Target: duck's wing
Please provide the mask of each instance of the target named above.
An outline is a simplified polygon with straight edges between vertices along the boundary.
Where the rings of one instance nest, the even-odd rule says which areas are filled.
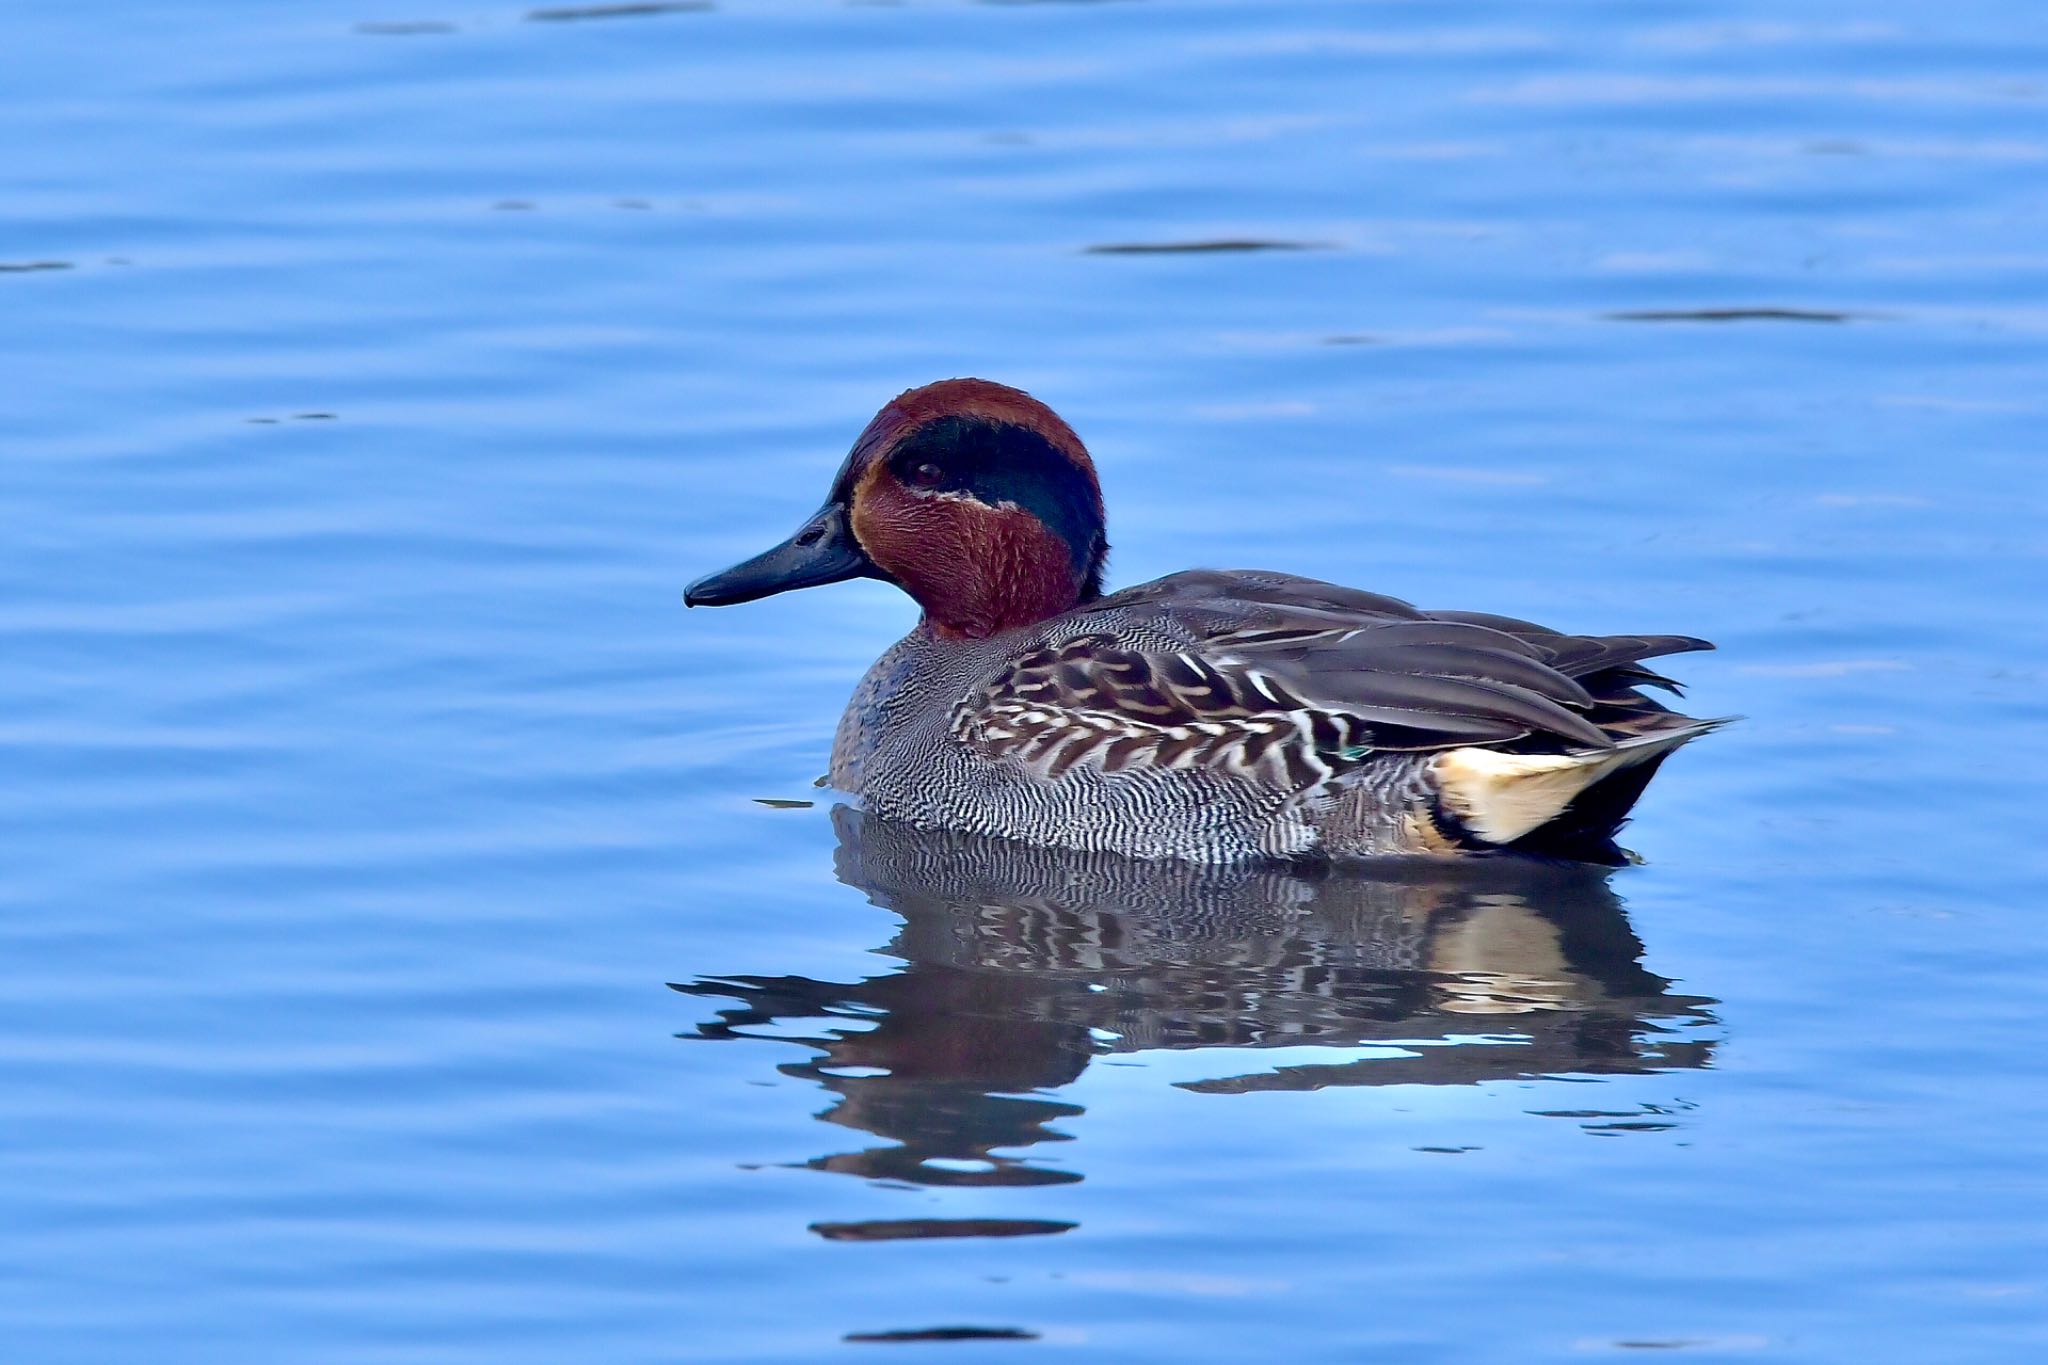
[[[1084,761],[1112,770],[1133,766],[1261,765],[1269,760],[1277,780],[1311,779],[1387,751],[1419,752],[1477,745],[1542,751],[1597,750],[1679,719],[1635,691],[1637,683],[1663,681],[1639,665],[1642,659],[1710,645],[1680,636],[1576,637],[1500,617],[1424,612],[1400,600],[1312,580],[1259,572],[1191,571],[1118,593],[1069,618],[1072,629],[1010,661],[956,716],[956,732],[993,754],[1016,753],[1057,773]]]
[[[1574,636],[1516,618],[1474,612],[1434,611],[1427,614],[1433,619],[1471,624],[1490,628],[1512,636],[1535,649],[1545,664],[1581,683],[1595,702],[1587,718],[1618,741],[1690,725],[1691,721],[1644,695],[1639,689],[1652,686],[1680,696],[1681,683],[1645,666],[1643,660],[1716,648],[1710,641],[1683,635]]]
[[[1669,635],[1574,636],[1519,619],[1486,613],[1459,611],[1432,611],[1425,614],[1431,619],[1482,626],[1507,634],[1534,648],[1545,663],[1569,676],[1582,679],[1610,672],[1637,682],[1678,692],[1680,684],[1640,665],[1642,660],[1676,654],[1715,649],[1713,644],[1697,637]]]

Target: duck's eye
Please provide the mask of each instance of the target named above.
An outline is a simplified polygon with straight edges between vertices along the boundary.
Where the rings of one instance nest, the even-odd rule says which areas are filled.
[[[909,474],[909,482],[920,487],[935,487],[943,480],[944,472],[938,464],[930,462],[922,462],[913,467]]]

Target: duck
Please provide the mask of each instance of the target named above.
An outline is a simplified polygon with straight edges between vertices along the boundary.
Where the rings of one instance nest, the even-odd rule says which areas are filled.
[[[1385,857],[1461,858],[1514,855],[1614,865],[1633,860],[1613,839],[1665,758],[1723,722],[1679,715],[1645,690],[1681,691],[1645,661],[1714,647],[1698,637],[1666,634],[1574,635],[1503,615],[1418,608],[1399,598],[1275,571],[1192,569],[1108,593],[1106,513],[1094,462],[1078,435],[1049,407],[1017,387],[960,377],[912,388],[886,403],[853,442],[820,509],[776,547],[688,585],[687,606],[724,606],[862,577],[896,584],[922,611],[914,630],[880,656],[856,687],[836,730],[826,782],[884,820],[1147,861],[1336,863]]]

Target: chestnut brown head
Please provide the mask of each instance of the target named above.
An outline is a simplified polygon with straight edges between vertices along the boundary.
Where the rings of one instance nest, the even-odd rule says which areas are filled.
[[[917,601],[939,634],[980,638],[1035,623],[1099,596],[1107,549],[1101,495],[1091,460],[1080,440],[1052,410],[1018,389],[978,379],[951,379],[908,391],[885,405],[856,440],[823,507],[790,539],[761,555],[691,585],[685,599],[692,606],[746,602],[782,591],[865,576],[893,581]]]

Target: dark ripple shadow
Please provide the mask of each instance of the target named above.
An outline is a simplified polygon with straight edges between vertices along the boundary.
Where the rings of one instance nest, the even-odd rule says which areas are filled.
[[[452,23],[441,21],[371,21],[354,24],[352,31],[364,36],[387,36],[396,37],[446,35],[458,32],[457,26]]]
[[[1848,312],[1769,307],[1754,308],[1724,308],[1677,310],[1641,310],[1612,312],[1603,315],[1606,320],[1628,322],[1669,323],[1675,322],[1726,323],[1758,321],[1835,324],[1868,319],[1873,315]]]
[[[1640,966],[1641,947],[1603,869],[1502,860],[1451,864],[1392,862],[1366,876],[1330,869],[1217,867],[1082,855],[947,832],[922,832],[839,807],[837,875],[904,921],[882,952],[902,960],[896,970],[846,983],[791,976],[713,976],[672,986],[686,995],[738,1000],[681,1037],[718,1040],[773,1038],[815,1054],[777,1068],[835,1095],[821,1120],[884,1139],[886,1144],[811,1158],[808,1168],[926,1186],[1070,1184],[1080,1172],[998,1152],[1069,1139],[1051,1125],[1084,1113],[1055,1095],[1100,1057],[1149,1051],[1224,1050],[1218,1077],[1178,1084],[1208,1094],[1399,1084],[1464,1085],[1518,1077],[1630,1075],[1706,1066],[1712,1054],[1710,999],[1670,994],[1669,982]],[[1259,1049],[1372,1047],[1372,1055],[1328,1064],[1259,1068]]]
[[[842,1339],[848,1343],[876,1344],[885,1343],[994,1341],[1031,1341],[1039,1339],[1039,1334],[1023,1329],[962,1326],[949,1326],[932,1328],[848,1333]]]
[[[1032,1219],[973,1218],[948,1219],[923,1218],[813,1223],[809,1230],[828,1241],[887,1241],[958,1237],[1007,1237],[1053,1235],[1073,1230],[1078,1225],[1069,1221]]]
[[[1083,248],[1083,254],[1102,255],[1125,255],[1211,254],[1308,251],[1334,249],[1331,243],[1278,239],[1245,239],[1205,239],[1185,241],[1148,243],[1144,242],[1114,243],[1091,245]]]
[[[644,3],[627,3],[545,8],[530,11],[524,16],[528,22],[556,23],[655,17],[668,14],[709,12],[717,8],[711,0],[650,0]]]

